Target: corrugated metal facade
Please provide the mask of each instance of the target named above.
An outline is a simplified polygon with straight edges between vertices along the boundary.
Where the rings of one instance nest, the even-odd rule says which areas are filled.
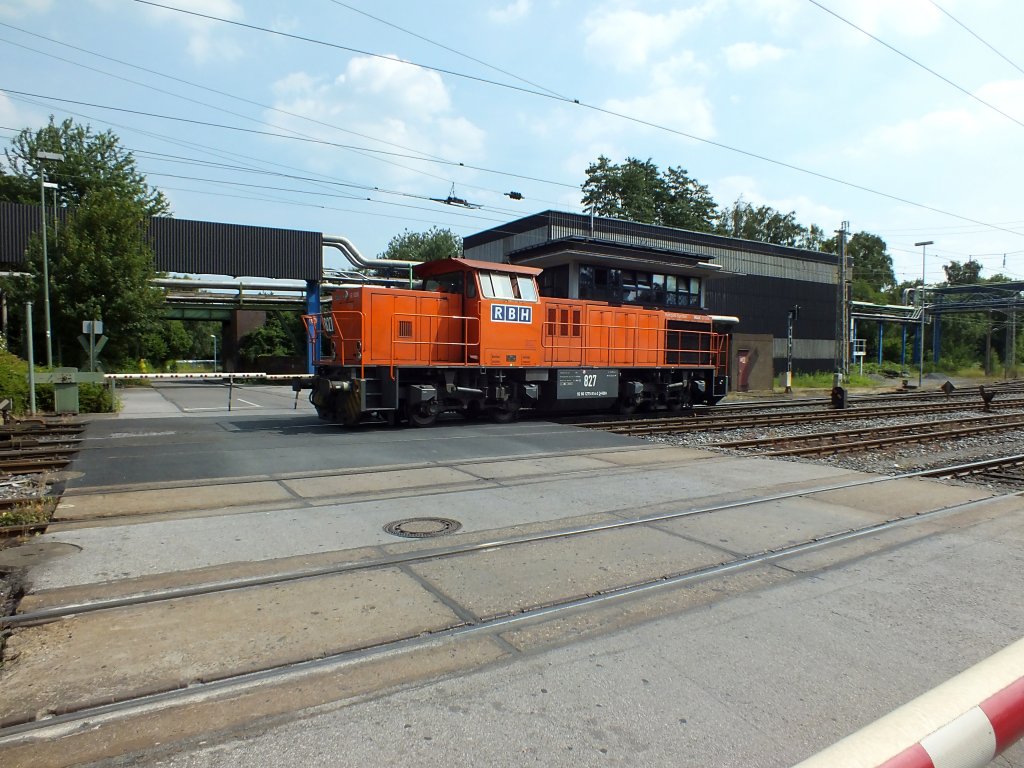
[[[148,238],[155,252],[155,266],[159,271],[185,273],[312,280],[320,280],[322,273],[322,233],[157,217],[150,220]],[[0,264],[16,267],[24,264],[26,251],[31,237],[40,227],[40,206],[0,202]]]
[[[148,235],[155,252],[157,270],[186,273],[313,280],[320,280],[322,273],[322,233],[155,217],[151,220]]]
[[[795,326],[794,355],[798,371],[832,370],[835,345],[837,264],[836,256],[813,251],[710,234],[577,214],[546,211],[467,237],[464,241],[465,257],[483,260],[516,262],[548,246],[562,244],[566,261],[586,261],[575,253],[573,243],[583,239],[599,243],[636,248],[639,259],[646,250],[654,272],[654,263],[678,257],[709,259],[732,274],[704,282],[704,304],[712,313],[739,316],[736,333],[773,336],[774,370],[784,370],[788,311],[798,304],[802,310]]]
[[[717,314],[736,315],[741,319],[735,330],[740,333],[771,334],[774,338],[775,371],[784,370],[785,362],[788,313],[796,304],[801,307],[799,316],[794,325],[794,357],[800,371],[831,370],[834,362],[836,311],[836,288],[834,275],[831,283],[781,276],[774,277],[743,275],[706,282],[705,302],[709,310]]]
[[[40,228],[40,210],[39,206],[0,202],[0,265],[15,266],[22,265],[25,261],[25,253],[32,234]]]
[[[754,255],[834,265],[835,257],[813,251],[692,231],[586,215],[554,211],[546,211],[464,238],[465,258],[493,261],[508,261],[510,254],[545,243],[570,238],[586,238],[634,247],[674,252],[693,257],[713,258],[727,269],[733,269],[723,262],[728,257],[751,259]]]

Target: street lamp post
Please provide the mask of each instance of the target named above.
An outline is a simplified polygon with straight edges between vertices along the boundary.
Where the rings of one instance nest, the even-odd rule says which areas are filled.
[[[40,161],[41,202],[44,299],[44,313],[47,367],[52,368],[53,363],[52,350],[52,335],[50,305],[47,242],[47,231],[45,191],[47,187],[56,188],[56,184],[50,185],[45,181],[45,166]],[[39,161],[49,160],[62,162],[65,158],[63,153],[36,151],[36,157]]]
[[[915,243],[915,247],[922,247],[922,274],[921,287],[919,291],[921,310],[918,345],[919,345],[919,390],[923,385],[924,335],[925,324],[924,303],[924,294],[926,259],[926,249],[928,245],[933,245],[935,241],[923,241]]]
[[[217,339],[216,335],[211,334],[210,336],[213,340],[213,372],[217,373],[218,360],[217,345]]]

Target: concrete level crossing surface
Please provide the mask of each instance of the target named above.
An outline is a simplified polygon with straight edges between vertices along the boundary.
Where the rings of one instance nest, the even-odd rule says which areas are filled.
[[[214,388],[125,391],[126,416],[92,421],[51,530],[24,550],[26,590],[22,614],[185,588],[195,592],[15,627],[0,672],[0,757],[6,765],[65,765],[108,761],[170,766],[503,765],[786,766],[801,760],[1024,635],[1024,498],[921,479],[886,479],[817,464],[742,457],[665,446],[541,421],[502,425],[454,422],[423,430],[330,428],[268,386],[244,393],[256,414],[214,409]],[[461,527],[444,538],[409,540],[384,532],[385,523],[412,517],[448,517]],[[192,698],[114,716],[89,708],[180,689]],[[242,673],[278,672],[297,663],[287,674],[229,688],[210,685]],[[83,722],[33,730],[45,717],[79,710],[93,713]],[[1024,766],[1024,749],[1015,746],[995,764]],[[242,578],[259,581],[243,589],[206,589]],[[812,542],[862,531],[827,546]]]

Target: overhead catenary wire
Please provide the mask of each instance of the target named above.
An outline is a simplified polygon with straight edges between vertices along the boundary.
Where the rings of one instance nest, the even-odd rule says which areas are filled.
[[[305,115],[270,105],[197,83],[61,41],[0,21],[0,27],[6,27],[42,40],[144,72],[237,101],[308,122],[340,132],[353,135],[412,153],[412,158],[445,161],[446,158],[367,134],[352,130]],[[264,125],[291,132],[298,136],[313,138],[291,128],[276,125],[267,121],[236,112],[95,67],[18,43],[0,38],[2,42],[57,60],[144,88]],[[343,147],[348,151],[431,178],[450,183],[450,177],[441,176],[376,154],[370,151],[352,147]],[[459,186],[504,195],[502,191],[462,181]],[[532,197],[540,202],[552,202]]]
[[[807,0],[812,4],[885,47],[893,52],[951,86],[965,95],[1004,117],[1021,127],[1024,128],[1024,122],[1016,118],[931,68],[837,13],[816,0]]]
[[[126,108],[21,91],[0,86],[0,92],[20,97],[27,97],[125,113],[171,121],[238,132],[341,148],[353,148],[372,153],[395,156],[449,166],[453,166],[556,186],[578,190],[578,185],[506,171],[498,170],[450,160],[438,160],[402,153],[343,144],[329,140],[282,134],[201,120]]]
[[[359,14],[435,46],[477,63],[551,94],[562,99],[567,99],[567,97],[543,85],[539,84],[465,53],[449,46],[426,37],[403,27],[338,0],[329,0],[334,4]]]
[[[577,99],[555,96],[548,93],[437,67],[390,57],[311,37],[289,33],[239,21],[160,4],[151,0],[133,0],[138,3],[170,11],[264,33],[337,49],[437,72],[556,101],[574,104],[580,107],[673,134],[834,183],[933,212],[1018,236],[1024,236],[1024,232],[1003,227],[878,190],[751,151],[745,150],[703,137],[609,109],[585,103]]]
[[[947,10],[933,0],[928,0],[932,5],[951,20],[959,26],[1022,74],[1024,74],[1024,69],[1013,61],[954,16]]]
[[[975,223],[979,226],[984,226],[987,228],[992,228],[984,222],[980,221],[975,222],[973,219],[969,219],[973,223]],[[760,158],[769,162],[775,162],[770,159],[766,158]],[[903,201],[911,205],[916,205],[909,201]],[[627,120],[632,118],[629,116],[620,116],[622,117],[626,117]],[[690,136],[691,138],[695,138],[700,141],[699,137]],[[937,211],[944,214],[947,212],[941,211]],[[615,113],[609,112],[609,114],[615,115]],[[589,106],[584,104],[580,104],[583,106]],[[654,126],[656,127],[660,127],[665,128],[661,126]],[[949,214],[954,216],[957,214]],[[686,133],[681,135],[687,135]],[[803,170],[802,168],[797,170]],[[1018,231],[1013,233],[1019,233]],[[725,147],[728,148],[733,148],[731,147]],[[842,181],[839,182],[843,183]]]

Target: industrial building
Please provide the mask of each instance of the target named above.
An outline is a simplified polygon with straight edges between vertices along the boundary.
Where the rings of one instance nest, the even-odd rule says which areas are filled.
[[[677,309],[702,306],[723,318],[739,318],[727,328],[732,334],[730,373],[733,390],[768,390],[787,365],[787,325],[792,308],[801,307],[794,324],[793,365],[797,372],[834,371],[837,327],[837,259],[835,255],[705,233],[593,216],[548,210],[464,238],[464,256],[470,259],[542,267],[541,289],[546,295]],[[323,279],[323,247],[337,243],[320,233],[154,217],[147,228],[159,271],[300,279],[307,282],[306,311],[318,312],[318,289]],[[0,263],[18,267],[23,263],[29,236],[38,228],[39,208],[0,202]],[[347,256],[355,268],[380,267],[380,262]],[[226,346],[241,332],[241,327],[224,337]]]
[[[730,377],[737,391],[771,389],[775,375],[786,370],[789,313],[795,306],[801,307],[794,324],[793,361],[794,371],[833,371],[835,366],[838,268],[835,255],[705,233],[566,212],[545,211],[469,236],[464,241],[465,258],[542,267],[541,291],[549,296],[588,299],[668,308],[703,306],[716,315],[739,319],[732,329]]]

